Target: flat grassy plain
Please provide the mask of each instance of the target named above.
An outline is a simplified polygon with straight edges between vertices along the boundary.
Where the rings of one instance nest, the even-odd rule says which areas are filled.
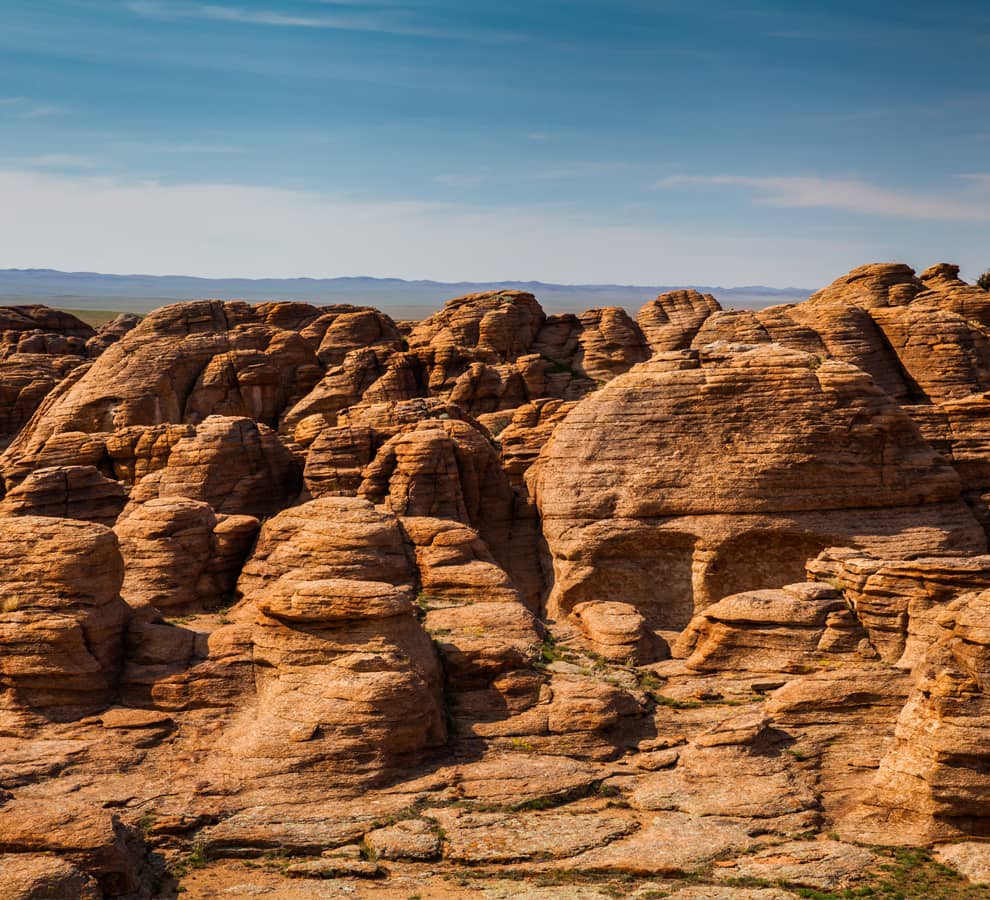
[[[121,311],[113,310],[87,309],[71,309],[61,308],[61,309],[74,315],[92,327],[96,328],[111,321],[119,315]]]

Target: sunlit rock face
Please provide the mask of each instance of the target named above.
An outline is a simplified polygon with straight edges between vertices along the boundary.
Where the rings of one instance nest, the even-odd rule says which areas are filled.
[[[661,354],[616,379],[573,409],[558,427],[530,475],[554,565],[554,587],[548,604],[551,614],[564,613],[585,600],[619,600],[632,603],[657,625],[681,627],[700,609],[725,596],[748,589],[783,585],[803,579],[806,561],[828,546],[845,545],[901,554],[983,550],[985,538],[961,496],[960,478],[923,438],[911,418],[862,371],[850,365],[774,345],[715,345],[700,350]]]

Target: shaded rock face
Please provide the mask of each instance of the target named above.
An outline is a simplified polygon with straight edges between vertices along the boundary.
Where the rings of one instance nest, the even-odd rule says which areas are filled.
[[[0,306],[0,361],[14,354],[42,354],[58,356],[65,355],[86,356],[86,342],[95,335],[94,329],[70,313],[38,305]]]
[[[984,541],[981,529],[961,498],[959,478],[922,438],[912,420],[858,368],[775,346],[714,345],[702,351],[661,354],[613,381],[571,411],[557,429],[530,475],[554,565],[555,583],[549,602],[550,613],[566,612],[582,601],[619,599],[635,604],[655,625],[684,627],[698,608],[747,588],[782,585],[802,578],[806,560],[828,545],[896,548],[898,552],[981,551]]]
[[[894,747],[882,761],[873,786],[857,814],[845,825],[852,834],[896,836],[898,842],[907,843],[970,835],[984,836],[990,822],[990,754],[985,737],[990,709],[990,633],[990,591],[964,595],[944,608],[937,620],[939,633],[919,666],[916,684],[897,722]]]
[[[153,607],[157,610],[185,613],[229,605],[243,564],[259,528],[258,520],[249,516],[217,516],[208,503],[177,497],[164,497],[133,506],[115,527],[125,565],[125,576],[121,595],[134,608]]]
[[[18,433],[29,420],[55,386],[71,371],[83,362],[77,355],[51,355],[36,353],[18,353],[9,355],[0,361],[0,448],[5,447]]]
[[[116,816],[105,810],[94,810],[79,802],[62,801],[40,807],[15,800],[0,807],[0,858],[3,864],[4,886],[6,896],[21,896],[28,900],[48,900],[52,898],[80,898],[131,895],[150,887],[151,873],[146,860],[146,847],[139,831],[125,824]],[[36,891],[18,895],[10,891],[15,888]]]
[[[830,548],[808,564],[808,573],[817,580],[829,583],[842,590],[868,634],[870,643],[884,662],[909,670],[919,664],[940,633],[938,619],[949,604],[963,594],[990,589],[990,557],[983,555],[955,557],[924,557],[908,559],[882,559],[851,549]]]
[[[86,341],[86,354],[91,357],[97,357],[112,344],[116,342],[139,325],[142,318],[132,313],[121,313],[112,320],[100,326],[94,335]]]
[[[122,638],[129,611],[119,595],[124,570],[114,533],[99,524],[62,519],[20,516],[2,520],[0,531],[0,682],[2,689],[0,720],[6,728],[16,724],[24,713],[33,712],[55,721],[79,717],[110,704],[122,660]]]
[[[290,775],[305,768],[308,778],[321,780],[331,773],[375,778],[402,762],[406,764],[446,741],[440,694],[441,672],[433,645],[414,614],[416,571],[397,519],[359,498],[322,498],[283,512],[265,524],[255,552],[245,567],[238,586],[244,597],[244,615],[254,614],[253,653],[259,703],[230,734],[231,755],[250,778]]]
[[[262,516],[272,514],[285,506],[298,492],[301,482],[299,466],[272,430],[249,419],[211,416],[196,427],[194,434],[181,438],[172,445],[164,466],[144,476],[131,491],[131,504],[144,503],[155,498],[183,497],[209,503],[217,513]]]

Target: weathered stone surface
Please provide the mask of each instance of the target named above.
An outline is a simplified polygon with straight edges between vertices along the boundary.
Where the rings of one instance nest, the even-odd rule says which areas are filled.
[[[721,310],[721,306],[711,294],[704,294],[692,289],[666,292],[643,306],[637,314],[637,321],[653,353],[687,349],[708,317]]]
[[[990,589],[990,556],[942,557],[922,557],[910,559],[881,559],[850,549],[834,548],[826,551],[809,563],[808,572],[817,579],[831,583],[842,590],[854,607],[857,617],[866,629],[872,645],[885,662],[909,669],[918,664],[939,635],[937,620],[946,605],[964,593]]]
[[[888,843],[907,843],[983,834],[990,819],[990,781],[987,777],[990,755],[985,738],[990,706],[987,690],[990,685],[990,591],[964,595],[945,607],[938,619],[939,635],[918,668],[916,684],[897,722],[895,746],[881,762],[875,781],[856,816],[851,816],[844,826],[851,834],[880,837]]]
[[[935,850],[935,857],[942,863],[952,867],[970,881],[979,884],[990,884],[990,844],[983,842],[963,841],[956,843],[939,845]]]
[[[103,894],[94,880],[72,864],[58,857],[25,853],[0,855],[0,882],[3,886],[5,897],[9,900],[102,900]]]
[[[247,516],[217,516],[208,503],[177,497],[164,497],[133,505],[115,527],[126,568],[121,596],[134,608],[152,606],[159,610],[189,612],[229,605],[243,563],[260,526],[257,519]]]
[[[464,348],[475,348],[490,355],[492,361],[509,362],[528,351],[545,318],[542,308],[531,294],[517,291],[494,291],[467,295],[448,301],[442,309],[413,328],[408,337],[409,348],[413,350],[428,348],[439,354]]]
[[[5,447],[28,421],[56,385],[84,361],[76,355],[53,355],[41,353],[16,353],[4,357],[0,356],[0,448]]]
[[[123,508],[127,498],[126,490],[120,483],[106,477],[94,466],[63,466],[35,470],[0,501],[0,517],[18,515],[71,518],[90,521],[112,527]]]
[[[40,305],[0,306],[0,360],[18,353],[85,356],[87,340],[94,336],[94,329],[70,313]]]
[[[717,346],[687,353],[661,354],[611,382],[572,411],[559,426],[528,477],[535,491],[554,565],[555,583],[548,605],[552,614],[565,613],[582,601],[618,599],[636,605],[653,625],[684,626],[699,607],[748,588],[784,585],[802,578],[806,561],[826,546],[843,542],[867,549],[895,548],[898,553],[981,551],[984,540],[975,519],[961,500],[958,476],[923,440],[909,417],[857,368],[771,345],[747,347]]]
[[[815,825],[818,800],[811,780],[798,770],[782,746],[781,735],[774,732],[767,717],[757,714],[743,714],[712,727],[679,751],[678,765],[674,768],[656,772],[644,779],[629,798],[636,808],[651,810],[676,810],[698,816],[729,816],[766,821],[766,830],[774,830],[773,819],[784,819],[784,830],[791,830],[793,817],[800,814],[806,825]]]
[[[257,610],[253,656],[258,687],[258,709],[247,712],[229,735],[231,754],[249,777],[295,776],[300,781],[318,782],[327,775],[377,777],[387,768],[413,761],[445,740],[440,698],[440,670],[434,648],[413,612],[415,570],[396,519],[358,498],[322,498],[284,512],[265,523],[255,552],[244,568],[239,585],[247,610]],[[309,729],[312,739],[301,741],[293,738],[300,727]]]
[[[745,888],[734,880],[784,881],[796,892],[854,890],[872,852],[823,837],[880,843],[956,841],[984,834],[990,813],[986,771],[986,537],[990,524],[990,299],[944,263],[922,273],[886,263],[854,271],[805,302],[733,313],[695,291],[670,292],[643,306],[637,322],[616,307],[546,317],[532,295],[502,290],[458,299],[422,323],[399,323],[367,308],[196,302],[78,336],[41,311],[0,339],[0,426],[20,431],[0,461],[0,837],[12,809],[23,835],[0,847],[0,864],[41,859],[78,894],[98,877],[100,894],[153,885],[140,857],[105,849],[139,824],[162,863],[202,850],[209,862],[182,879],[192,896],[458,893],[462,866],[482,864],[492,880],[469,885],[485,896],[596,897],[625,884],[631,895],[783,899],[787,889]],[[280,868],[223,861],[272,853],[297,855],[291,882]],[[38,511],[114,523],[114,534],[89,521],[25,516]],[[954,851],[976,873],[979,848]],[[347,880],[382,873],[381,885]],[[564,883],[534,887],[566,869]],[[680,657],[661,660],[668,638]]]
[[[865,869],[877,861],[873,853],[855,845],[832,840],[788,842],[733,861],[733,865],[719,870],[720,875],[727,878],[749,878],[764,881],[777,881],[800,887],[816,889],[822,891],[835,891],[854,885]]]
[[[557,426],[574,406],[573,402],[545,399],[521,406],[516,410],[510,423],[497,435],[503,468],[515,488],[525,488],[524,475],[535,461]]]
[[[96,880],[104,894],[112,897],[137,891],[142,885],[146,850],[139,831],[125,826],[113,813],[71,801],[52,801],[40,806],[26,801],[14,800],[0,806],[0,854],[56,854]]]
[[[129,609],[118,596],[124,572],[114,533],[100,525],[71,520],[23,516],[2,520],[0,531],[0,686],[2,690],[0,715],[6,720],[25,709],[42,711],[48,718],[73,718],[107,705],[113,695],[122,657],[122,637]]]
[[[640,874],[662,874],[675,875],[700,869],[713,858],[732,851],[741,851],[756,843],[756,839],[749,836],[740,822],[715,816],[694,817],[680,813],[667,813],[653,819],[630,837],[615,841],[607,846],[591,850],[568,861],[568,867],[578,870]]]
[[[450,419],[431,419],[419,423],[386,442],[366,469],[357,494],[376,504],[382,504],[398,516],[448,518],[475,527],[496,557],[509,563],[508,541],[512,515],[512,493],[493,446],[479,428],[469,423]]]
[[[948,263],[939,263],[925,269],[918,277],[927,290],[916,297],[918,303],[933,304],[956,313],[968,320],[976,322],[985,327],[990,326],[990,294],[977,286],[968,284],[959,278],[959,266]]]
[[[702,671],[742,670],[768,672],[799,672],[808,670],[828,654],[855,652],[865,634],[840,592],[829,585],[808,583],[787,586],[778,590],[754,591],[730,596],[706,608],[693,619],[672,648],[673,655],[684,659],[690,668]]]
[[[109,433],[128,426],[190,423],[195,425],[211,415],[246,417],[273,427],[283,411],[306,393],[319,379],[323,371],[311,345],[295,330],[319,317],[318,309],[302,304],[273,303],[253,306],[240,302],[198,301],[168,306],[153,313],[106,350],[84,374],[46,409],[46,415],[20,434],[0,463],[6,477],[38,466],[50,442],[66,432]]]
[[[809,299],[809,304],[840,303],[870,309],[879,307],[908,305],[925,287],[908,265],[897,263],[874,263],[858,267],[837,279],[830,285],[812,295]]]
[[[664,657],[669,651],[662,639],[649,630],[642,615],[630,604],[606,601],[600,602],[591,601],[579,604],[572,609],[568,619],[577,625],[592,651],[612,661],[645,664]]]
[[[527,814],[473,813],[462,810],[439,809],[431,812],[445,833],[444,856],[451,860],[468,864],[517,862],[523,860],[573,857],[577,854],[606,844],[635,830],[636,822],[602,813],[572,813],[540,812]]]
[[[131,491],[131,504],[141,504],[155,498],[184,498],[207,502],[219,514],[267,516],[283,508],[298,492],[301,481],[298,465],[272,430],[250,419],[210,416],[197,427],[194,435],[179,439],[172,447],[164,467],[145,475]]]
[[[400,821],[391,826],[374,830],[367,834],[365,841],[378,858],[389,860],[429,860],[439,858],[441,850],[441,831],[436,822],[417,818]]]
[[[91,357],[97,357],[112,344],[117,342],[126,334],[138,326],[141,321],[141,317],[135,314],[126,312],[120,314],[110,321],[98,327],[95,334],[86,341],[86,354]]]

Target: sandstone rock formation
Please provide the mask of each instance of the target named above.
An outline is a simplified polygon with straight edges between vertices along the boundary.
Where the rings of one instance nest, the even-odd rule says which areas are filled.
[[[852,271],[801,303],[736,312],[693,290],[667,292],[632,314],[615,306],[547,316],[531,293],[498,290],[456,298],[422,321],[398,323],[370,307],[198,301],[119,319],[95,331],[69,315],[38,307],[0,309],[0,895],[21,897],[282,896],[649,897],[783,900],[816,892],[878,894],[896,879],[904,896],[950,895],[963,882],[934,858],[978,878],[990,808],[987,618],[990,593],[990,295],[960,280],[958,267],[872,264]]]
[[[67,519],[20,516],[0,520],[0,604],[0,729],[7,731],[34,713],[55,721],[77,718],[108,705],[113,695],[122,660],[123,634],[129,611],[119,596],[124,567],[112,531],[100,525]]]
[[[414,613],[416,572],[397,520],[360,499],[326,497],[283,512],[267,522],[239,583],[246,615],[254,613],[253,657],[258,687],[257,709],[249,712],[230,738],[232,756],[242,760],[254,779],[291,775],[318,780],[347,773],[380,779],[383,771],[445,742],[440,696],[441,678],[436,652]]]
[[[904,553],[983,550],[983,532],[961,498],[959,477],[924,441],[911,419],[861,371],[849,365],[772,345],[714,345],[700,350],[661,354],[614,380],[573,410],[555,431],[531,477],[554,564],[555,584],[548,604],[551,614],[566,613],[581,601],[618,599],[636,605],[654,625],[684,627],[697,610],[741,589],[785,585],[802,578],[806,561],[826,546],[841,544]]]

